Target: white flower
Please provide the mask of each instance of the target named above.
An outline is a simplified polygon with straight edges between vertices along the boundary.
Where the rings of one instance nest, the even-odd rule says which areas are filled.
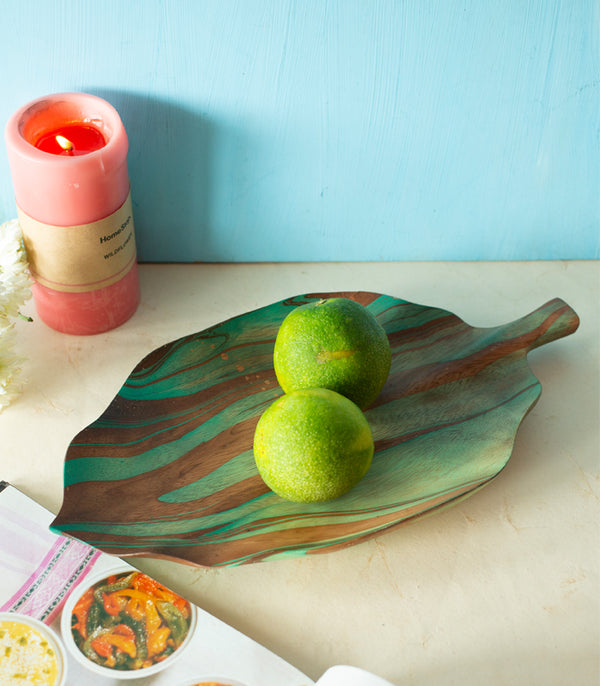
[[[14,325],[11,324],[0,329],[0,411],[11,402],[20,390],[19,377],[21,370],[22,358],[18,357],[14,351],[15,338]]]
[[[20,365],[23,361],[14,351],[15,341],[14,323],[12,319],[20,316],[20,309],[31,296],[31,279],[29,273],[26,253],[24,248],[21,230],[17,219],[0,225],[0,411],[7,405],[19,391],[18,380]]]
[[[31,281],[28,268],[26,252],[23,244],[22,235],[18,220],[12,220],[0,225],[0,317],[16,317],[19,313],[19,309],[31,296]]]

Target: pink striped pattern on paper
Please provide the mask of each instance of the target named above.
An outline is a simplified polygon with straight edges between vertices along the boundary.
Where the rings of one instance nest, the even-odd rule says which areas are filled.
[[[0,609],[2,611],[13,611],[36,618],[50,625],[59,613],[66,598],[74,587],[83,580],[102,553],[79,541],[58,536],[38,566],[21,587]]]

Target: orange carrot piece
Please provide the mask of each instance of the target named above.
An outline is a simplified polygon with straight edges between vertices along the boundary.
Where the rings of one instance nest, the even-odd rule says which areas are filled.
[[[102,657],[107,658],[112,656],[112,647],[110,643],[106,640],[108,636],[104,635],[91,641],[91,646],[96,653]]]
[[[138,590],[140,590],[150,594],[152,594],[161,586],[157,581],[150,577],[142,573],[138,573],[133,579],[131,585]]]
[[[135,640],[115,633],[110,633],[103,636],[104,641],[110,645],[115,647],[118,651],[125,652],[129,657],[134,658],[136,657],[136,647]]]
[[[72,614],[76,617],[77,621],[73,624],[72,628],[77,630],[85,640],[87,637],[87,631],[86,626],[89,610],[94,601],[93,590],[89,588],[79,599],[73,609]]]
[[[135,641],[136,635],[133,629],[129,626],[125,624],[117,624],[112,631],[113,634],[120,635]]]
[[[113,616],[117,616],[120,612],[123,606],[120,600],[120,598],[113,593],[102,593],[104,610],[110,615]]]

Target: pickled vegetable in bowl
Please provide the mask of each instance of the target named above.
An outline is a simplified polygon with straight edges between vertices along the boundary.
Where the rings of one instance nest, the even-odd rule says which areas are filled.
[[[138,571],[129,571],[111,575],[95,583],[78,598],[71,611],[71,633],[76,646],[87,659],[98,666],[114,670],[145,670],[164,662],[182,645],[190,630],[192,609],[188,602],[152,578]]]

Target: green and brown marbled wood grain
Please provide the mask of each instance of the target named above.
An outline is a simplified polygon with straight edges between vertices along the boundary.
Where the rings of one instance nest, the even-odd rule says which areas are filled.
[[[137,365],[103,415],[75,437],[66,453],[64,503],[52,526],[54,532],[70,535],[115,555],[165,557],[200,566],[232,565],[279,557],[326,552],[358,542],[408,519],[456,501],[478,489],[499,473],[510,457],[518,426],[541,394],[541,385],[525,359],[529,350],[576,331],[579,318],[567,304],[557,298],[511,324],[489,328],[473,328],[449,312],[374,293],[354,292],[300,295],[229,320],[156,349]],[[392,349],[392,367],[387,383],[374,405],[366,411],[375,438],[375,454],[371,468],[359,485],[341,498],[316,505],[286,502],[267,489],[257,472],[252,451],[254,429],[261,413],[282,393],[273,370],[272,355],[277,329],[290,309],[314,299],[339,295],[352,298],[367,306],[386,329]]]

